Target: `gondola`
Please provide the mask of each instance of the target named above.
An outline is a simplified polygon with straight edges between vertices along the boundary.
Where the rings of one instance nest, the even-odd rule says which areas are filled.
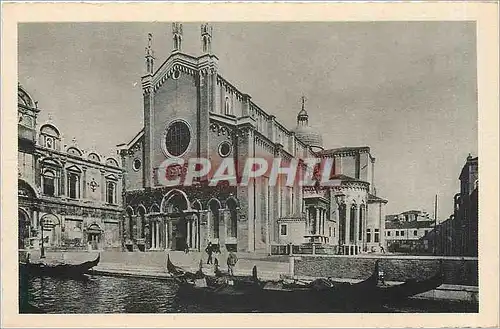
[[[401,284],[390,286],[377,286],[376,290],[373,294],[376,299],[383,303],[394,302],[426,292],[435,289],[444,283],[444,275],[443,264],[441,260],[438,272],[428,279],[420,280],[410,279]]]
[[[354,301],[362,299],[365,291],[372,290],[378,283],[378,261],[371,276],[365,280],[358,283],[337,282],[329,279],[318,279],[304,285],[296,281],[287,280],[271,281],[263,281],[258,279],[255,265],[251,276],[212,276],[206,275],[200,270],[195,273],[185,271],[171,263],[168,257],[167,262],[167,269],[179,285],[178,297],[204,304],[217,305],[244,305],[249,308],[270,311],[284,311],[296,310],[304,312],[326,312],[335,307],[345,307]]]
[[[97,266],[100,261],[100,253],[96,259],[77,264],[73,264],[65,262],[56,261],[48,262],[44,260],[40,260],[35,262],[30,262],[29,258],[25,261],[19,262],[20,275],[41,276],[70,277],[80,277],[88,274],[93,267]]]

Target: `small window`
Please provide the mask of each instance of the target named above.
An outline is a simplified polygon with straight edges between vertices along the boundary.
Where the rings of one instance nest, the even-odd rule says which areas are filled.
[[[414,230],[413,235],[416,236],[418,235],[418,231],[416,230]]]
[[[427,235],[429,231],[427,229],[426,231],[425,229],[424,234]]]
[[[401,232],[397,231],[396,232],[396,236],[397,236],[401,235],[399,233]]]
[[[287,234],[287,224],[281,224],[280,227],[280,235],[282,236],[286,236]]]
[[[133,169],[134,171],[138,171],[140,169],[141,165],[141,161],[139,159],[135,159],[133,163]]]
[[[46,142],[45,146],[48,148],[53,149],[54,147],[54,141],[52,137],[46,137]]]
[[[227,142],[222,142],[219,146],[218,150],[219,154],[221,157],[225,157],[229,156],[232,150],[232,149],[231,145]]]
[[[370,243],[371,241],[371,229],[367,229],[367,243]]]
[[[391,236],[391,231],[387,231],[387,236]]]
[[[332,227],[329,227],[329,235],[331,238],[332,234]]]
[[[374,238],[374,242],[377,243],[378,243],[380,238],[379,235],[379,229],[375,229]]]
[[[401,234],[401,236],[404,236],[404,231],[402,229]]]

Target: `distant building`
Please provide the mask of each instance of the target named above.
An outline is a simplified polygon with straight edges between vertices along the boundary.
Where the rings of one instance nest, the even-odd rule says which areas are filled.
[[[478,174],[478,157],[473,157],[469,155],[459,177],[460,183],[460,192],[454,196],[454,213],[445,221],[439,224],[425,239],[434,246],[434,253],[437,255],[478,256],[478,195],[479,191]]]
[[[388,251],[396,252],[425,253],[430,250],[429,242],[422,239],[433,230],[435,224],[434,220],[430,219],[428,213],[417,210],[410,210],[398,214],[386,216],[385,229],[384,233]]]
[[[93,151],[85,152],[78,147],[75,140],[66,145],[58,128],[51,121],[38,126],[38,114],[41,110],[31,96],[19,84],[18,92],[18,222],[19,226],[18,249],[40,249],[43,228],[44,247],[51,249],[120,249],[122,239],[120,225],[123,216],[121,195],[122,187],[122,171],[117,160],[112,157],[104,157]]]

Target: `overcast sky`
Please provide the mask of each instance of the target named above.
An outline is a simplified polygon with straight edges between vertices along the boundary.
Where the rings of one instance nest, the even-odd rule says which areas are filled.
[[[475,24],[470,22],[337,22],[331,23],[214,23],[213,51],[219,58],[220,73],[242,91],[251,95],[254,102],[271,113],[289,128],[295,127],[295,115],[300,109],[300,95],[306,95],[310,124],[322,132],[325,148],[369,145],[376,160],[376,184],[378,195],[388,199],[387,214],[413,209],[423,209],[432,214],[434,195],[439,194],[439,216],[442,221],[452,212],[453,196],[459,189],[458,177],[468,154],[477,155],[477,101]],[[75,137],[82,148],[94,148],[103,154],[115,153],[115,144],[127,142],[142,128],[142,96],[140,78],[144,73],[144,50],[148,32],[152,32],[157,68],[166,59],[172,48],[171,23],[76,23],[72,24],[19,24],[19,81],[39,103],[41,123],[47,119],[49,113],[68,141]],[[184,24],[183,51],[196,55],[201,52],[200,24]]]

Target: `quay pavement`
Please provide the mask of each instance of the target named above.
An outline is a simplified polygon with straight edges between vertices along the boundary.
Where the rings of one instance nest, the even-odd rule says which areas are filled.
[[[191,251],[187,254],[181,251],[134,252],[100,251],[101,256],[99,265],[93,268],[96,274],[113,274],[126,276],[163,277],[168,278],[169,276],[166,270],[166,265],[167,255],[169,255],[172,263],[188,271],[197,272],[201,259],[204,272],[208,274],[214,274],[214,266],[207,264],[208,255],[204,252]],[[279,279],[281,275],[289,275],[289,264],[287,256],[268,256],[264,254],[237,253],[238,261],[234,271],[236,275],[251,275],[253,266],[257,266],[258,274],[259,278],[266,280],[272,280]],[[54,259],[78,262],[94,259],[99,252],[71,252],[49,251],[45,253],[47,259]],[[214,254],[213,259],[217,258],[219,263],[219,267],[221,271],[227,271],[227,251],[220,254]],[[40,254],[39,251],[30,251],[30,258],[33,260],[39,259]]]

